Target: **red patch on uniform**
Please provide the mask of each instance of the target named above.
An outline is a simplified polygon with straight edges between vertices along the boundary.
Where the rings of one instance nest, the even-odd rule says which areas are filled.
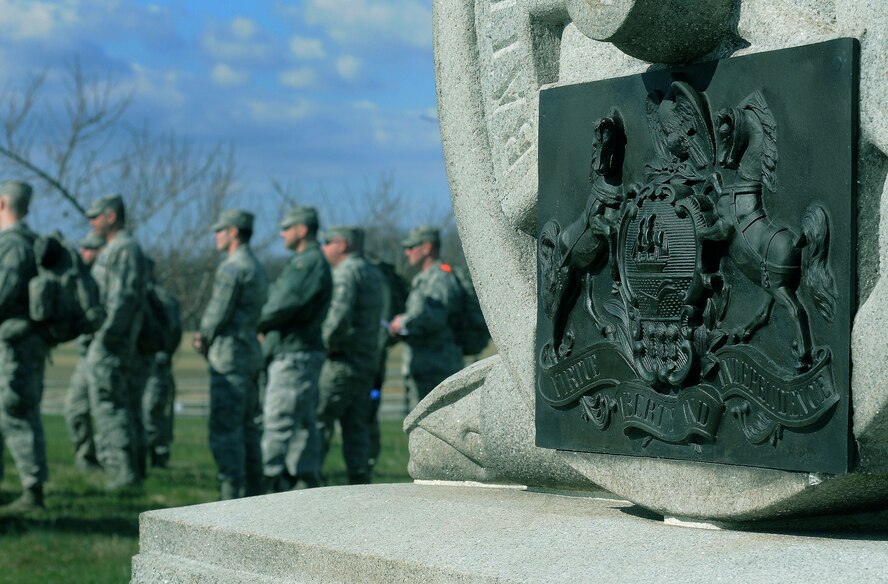
[[[442,263],[440,267],[441,269],[442,270],[449,273],[452,273],[453,270],[451,266],[447,264]]]

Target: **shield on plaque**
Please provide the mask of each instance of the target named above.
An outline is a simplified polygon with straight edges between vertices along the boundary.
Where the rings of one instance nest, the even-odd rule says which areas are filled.
[[[674,386],[682,384],[693,370],[699,359],[694,347],[694,335],[700,320],[698,306],[705,292],[702,274],[701,246],[697,232],[706,225],[700,199],[687,185],[649,184],[627,205],[622,218],[618,239],[618,258],[623,300],[632,325],[632,351],[637,372],[647,383]]]

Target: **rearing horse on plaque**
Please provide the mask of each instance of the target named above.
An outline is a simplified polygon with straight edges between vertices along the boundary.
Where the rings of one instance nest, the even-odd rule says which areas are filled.
[[[614,252],[612,242],[625,196],[622,179],[626,140],[622,117],[615,109],[609,116],[598,119],[594,127],[594,139],[589,178],[591,187],[584,211],[572,222],[563,229],[555,219],[549,220],[544,226],[539,237],[538,254],[541,270],[541,299],[545,312],[553,320],[553,336],[544,356],[549,365],[570,355],[574,333],[567,328],[568,318],[581,296],[585,297],[584,307],[602,334],[607,334],[608,326],[600,319],[589,292],[592,277],[604,269]]]
[[[761,93],[756,91],[743,100],[738,107],[721,110],[716,116],[716,137],[720,154],[718,164],[725,169],[737,171],[733,184],[723,185],[719,174],[715,174],[706,187],[713,198],[717,221],[699,234],[702,239],[728,242],[728,254],[742,273],[771,296],[752,319],[735,330],[732,336],[737,342],[745,342],[760,328],[769,322],[775,301],[787,310],[796,327],[796,340],[793,345],[797,371],[806,371],[813,363],[811,330],[807,311],[797,296],[799,285],[804,279],[819,314],[829,323],[833,318],[837,293],[829,261],[830,219],[824,208],[816,203],[810,205],[801,218],[801,235],[769,217],[764,207],[763,192],[777,193],[777,165],[776,122]]]

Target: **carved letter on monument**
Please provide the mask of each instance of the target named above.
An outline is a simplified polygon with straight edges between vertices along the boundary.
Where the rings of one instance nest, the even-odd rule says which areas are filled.
[[[857,42],[849,38],[819,44],[541,91],[539,128],[538,281],[536,443],[547,448],[728,463],[812,472],[847,473],[854,455],[850,432],[850,330],[857,303],[855,286],[857,98]]]

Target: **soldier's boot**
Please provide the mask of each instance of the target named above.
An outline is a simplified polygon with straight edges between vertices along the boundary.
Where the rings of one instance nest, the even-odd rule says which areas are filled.
[[[45,509],[43,487],[42,485],[35,485],[25,489],[19,497],[10,503],[0,508],[0,511],[7,513],[23,513]]]
[[[298,475],[296,478],[291,490],[301,490],[321,487],[319,476],[313,475]]]
[[[293,490],[294,486],[296,483],[296,478],[293,477],[285,470],[275,477],[266,477],[267,487],[269,492],[278,493]]]
[[[148,460],[147,451],[143,449],[135,455],[135,463],[136,473],[139,481],[143,481],[147,478]]]
[[[257,477],[253,476],[247,476],[245,483],[245,490],[244,495],[247,497],[262,495],[268,492],[266,477],[262,476]]]
[[[150,452],[151,466],[155,468],[166,468],[167,466],[170,455],[169,449],[164,447],[154,447]]]
[[[138,489],[142,485],[133,467],[132,460],[127,456],[118,456],[115,464],[110,470],[110,476],[106,484],[106,490],[112,492]]]
[[[240,497],[240,486],[237,482],[229,480],[223,480],[220,484],[220,500],[232,500]]]
[[[139,493],[142,489],[142,482],[135,478],[130,479],[121,477],[118,475],[105,482],[105,489],[107,493],[121,493],[125,494],[130,493]]]
[[[101,469],[101,465],[99,464],[95,445],[90,434],[90,436],[80,439],[75,446],[75,466],[78,470],[87,471],[91,471],[97,469]]]
[[[274,485],[275,479],[272,477],[263,475],[259,480],[259,495],[274,493]]]
[[[361,472],[357,473],[349,474],[349,484],[354,485],[371,484],[371,476],[369,472]]]
[[[74,466],[77,470],[88,473],[101,471],[102,467],[95,457],[81,457],[79,456],[75,458]]]

